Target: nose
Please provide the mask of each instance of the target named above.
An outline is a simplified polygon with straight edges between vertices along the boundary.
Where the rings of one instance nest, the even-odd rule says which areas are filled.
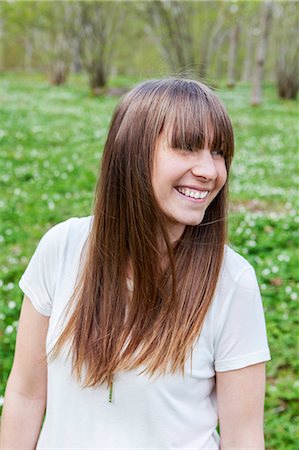
[[[197,177],[208,180],[215,180],[217,177],[217,172],[215,162],[211,153],[209,149],[205,149],[199,151],[194,154],[195,158],[191,171],[194,176]]]

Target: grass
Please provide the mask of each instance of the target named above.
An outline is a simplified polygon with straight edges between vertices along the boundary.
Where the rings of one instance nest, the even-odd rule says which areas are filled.
[[[0,351],[0,400],[3,400],[5,384],[11,366],[18,318],[22,296],[17,283],[39,239],[50,226],[71,216],[82,216],[90,214],[93,193],[100,157],[112,111],[117,102],[115,97],[91,97],[84,82],[73,79],[68,86],[57,88],[51,87],[39,76],[24,77],[12,74],[0,76],[0,183],[2,195],[0,201],[1,222],[0,227]],[[267,390],[265,410],[265,424],[266,446],[268,450],[294,450],[299,440],[296,401],[299,392],[298,371],[298,342],[296,336],[298,324],[298,255],[296,251],[299,218],[297,213],[298,199],[298,103],[277,100],[273,85],[266,85],[263,106],[256,108],[249,107],[249,87],[240,85],[232,91],[224,89],[218,92],[231,114],[236,136],[236,154],[232,169],[230,189],[231,193],[230,244],[255,266],[263,297],[272,361],[267,364]],[[122,84],[116,80],[114,86]]]

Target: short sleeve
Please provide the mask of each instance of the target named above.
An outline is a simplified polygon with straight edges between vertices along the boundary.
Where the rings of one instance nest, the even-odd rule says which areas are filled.
[[[23,292],[31,301],[36,310],[43,315],[47,316],[51,316],[52,305],[56,284],[57,274],[60,266],[67,227],[69,221],[65,221],[54,226],[42,237],[26,269],[19,282],[19,286]]]
[[[271,359],[267,340],[265,319],[261,297],[255,273],[252,267],[248,266],[242,273],[232,290],[225,300],[219,315],[217,323],[214,346],[215,350],[215,370],[219,372],[243,368],[244,367],[266,361]]]

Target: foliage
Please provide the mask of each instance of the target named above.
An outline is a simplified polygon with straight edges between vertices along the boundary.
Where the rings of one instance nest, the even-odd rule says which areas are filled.
[[[2,401],[6,381],[11,365],[22,294],[17,283],[39,239],[50,226],[71,216],[84,216],[90,213],[93,192],[99,161],[112,111],[118,99],[106,96],[97,98],[89,96],[83,79],[73,77],[69,85],[60,88],[50,87],[38,76],[22,77],[11,75],[0,77],[0,96],[2,101],[0,139],[1,143],[0,162],[1,209],[0,241],[2,249],[0,253],[0,394]],[[236,137],[236,154],[231,176],[231,197],[230,240],[233,247],[247,258],[256,268],[264,303],[272,360],[268,365],[268,376],[265,422],[267,450],[290,450],[296,448],[298,424],[296,409],[299,385],[295,375],[299,365],[296,361],[296,338],[299,284],[296,251],[299,218],[296,213],[298,178],[298,161],[296,155],[298,138],[297,121],[297,107],[294,102],[277,100],[273,86],[266,86],[264,106],[253,109],[248,107],[249,87],[239,85],[234,92],[223,89],[218,91],[228,108],[233,121]],[[124,80],[116,79],[113,84],[117,87],[124,85]]]
[[[111,67],[113,51],[115,47],[115,38],[123,31],[121,25],[124,19],[124,9],[121,4],[116,7],[111,7],[111,2],[105,2],[101,1],[95,2],[71,2],[68,6],[71,17],[73,21],[73,34],[78,44],[78,51],[82,64],[89,76],[89,82],[91,90],[97,96],[106,85]]]
[[[213,80],[227,76],[229,85],[233,86],[240,79],[249,81],[257,69],[253,62],[253,56],[263,37],[260,19],[262,3],[272,6],[275,19],[269,30],[269,48],[265,62],[265,78],[272,80],[277,76],[280,94],[296,97],[298,65],[296,57],[298,52],[298,10],[296,1],[281,2],[241,1],[225,2],[221,0],[197,1],[170,0],[141,1],[137,2],[125,1],[22,1],[2,0],[0,4],[0,71],[10,70],[45,71],[52,83],[61,84],[66,81],[70,69],[76,72],[84,70],[89,76],[90,87],[96,93],[102,91],[111,74],[131,74],[135,76],[152,76],[167,71],[192,74]]]
[[[276,53],[277,57],[276,66],[276,73],[278,93],[281,98],[290,99],[294,99],[297,97],[299,88],[299,61],[298,57],[299,47],[299,36],[298,32],[299,18],[298,2],[294,1],[290,1],[283,5],[281,4],[276,7],[276,20],[279,26],[275,27],[277,38],[277,48]]]
[[[175,0],[167,1],[156,0],[149,2],[136,3],[137,11],[143,15],[152,35],[153,40],[157,45],[163,57],[173,72],[184,72],[187,67],[194,67],[195,63],[194,41],[190,27],[192,20],[192,14],[194,14],[194,4],[189,2],[184,2]]]

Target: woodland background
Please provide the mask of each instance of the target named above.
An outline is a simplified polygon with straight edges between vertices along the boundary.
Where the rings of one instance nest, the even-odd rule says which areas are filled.
[[[5,385],[11,366],[22,295],[17,284],[40,238],[50,226],[71,216],[90,215],[94,187],[101,154],[112,112],[120,96],[141,79],[177,74],[197,77],[213,87],[224,102],[232,119],[236,138],[236,154],[231,172],[229,234],[231,246],[246,257],[255,267],[262,292],[272,359],[267,365],[267,390],[265,410],[266,450],[292,450],[298,447],[299,438],[297,401],[299,392],[298,371],[298,298],[299,288],[298,265],[298,128],[299,46],[297,1],[171,1],[64,1],[0,1],[0,319],[0,408],[3,403]]]
[[[217,84],[219,80],[226,80],[227,86],[232,88],[236,82],[252,82],[253,88],[251,101],[255,104],[261,101],[261,83],[264,78],[275,82],[280,96],[284,98],[295,98],[298,90],[298,1],[174,1],[62,1],[17,2],[13,0],[0,3],[1,18],[0,23],[1,50],[0,55],[0,71],[43,72],[54,86],[64,84],[71,73],[86,73],[90,88],[94,95],[101,94],[111,79],[119,75],[132,76],[142,78],[172,73],[192,75],[203,79],[211,84]]]

